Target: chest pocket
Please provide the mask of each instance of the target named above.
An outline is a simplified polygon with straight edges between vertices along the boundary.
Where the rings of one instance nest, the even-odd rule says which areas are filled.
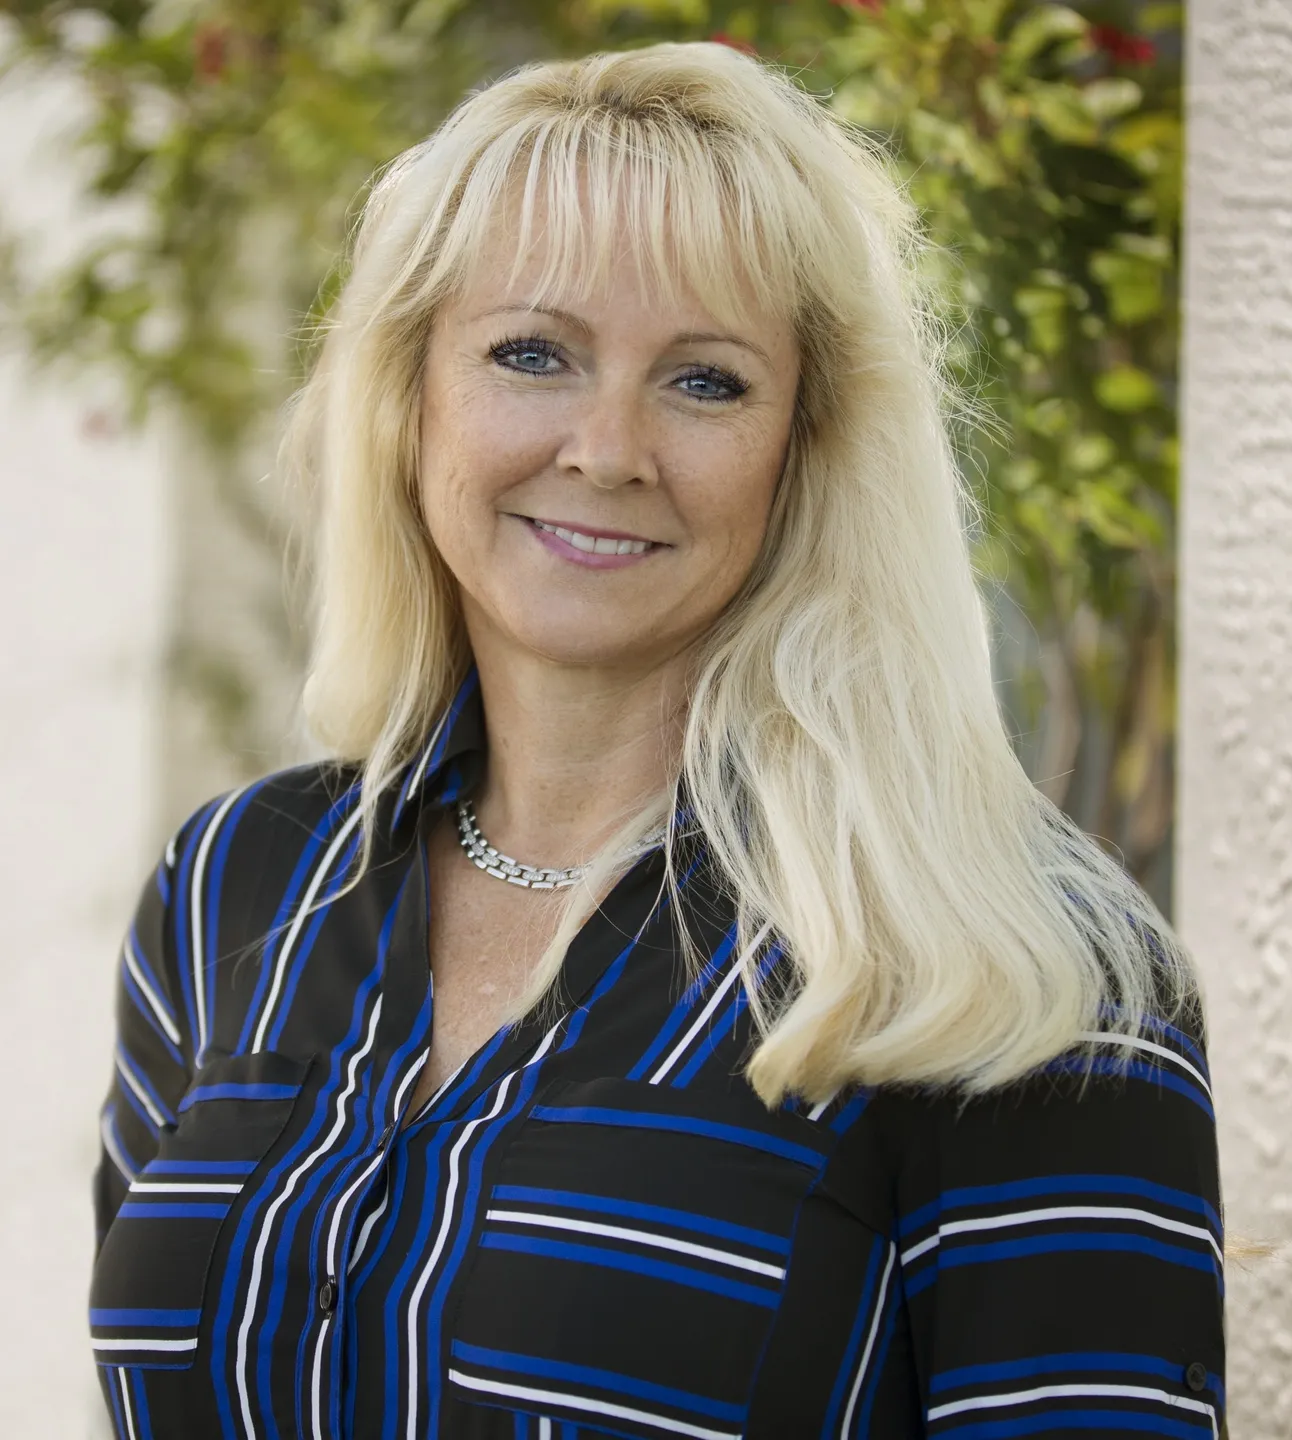
[[[715,1096],[618,1079],[563,1083],[543,1093],[504,1152],[492,1185],[451,1330],[449,1384],[456,1400],[556,1418],[629,1438],[690,1435],[721,1440],[742,1433],[749,1389],[782,1292],[795,1215],[822,1166],[829,1137],[798,1115],[768,1112],[748,1089]]]
[[[188,1369],[194,1362],[208,1272],[220,1229],[285,1127],[303,1084],[310,1063],[271,1051],[256,1054],[216,1056],[201,1068],[178,1108],[178,1124],[163,1131],[159,1151],[133,1181],[106,1234],[95,1263],[90,1295],[92,1344],[99,1364]]]

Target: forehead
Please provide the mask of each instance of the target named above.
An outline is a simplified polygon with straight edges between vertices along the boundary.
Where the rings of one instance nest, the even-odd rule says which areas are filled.
[[[557,266],[553,283],[543,285],[546,258],[540,246],[514,273],[509,267],[511,252],[505,239],[482,250],[458,299],[460,314],[474,320],[522,310],[543,311],[577,333],[597,326],[597,316],[616,314],[628,320],[641,335],[656,328],[705,334],[735,332],[768,332],[784,328],[757,303],[757,298],[746,288],[740,314],[727,324],[683,276],[677,276],[669,294],[664,294],[649,276],[640,276],[630,262],[613,266],[601,287],[570,283],[569,272]]]
[[[566,188],[540,173],[514,177],[486,200],[479,229],[483,237],[465,253],[456,290],[460,302],[476,307],[511,305],[585,313],[629,294],[648,313],[666,314],[699,328],[746,329],[786,328],[792,320],[792,298],[776,293],[748,260],[720,205],[708,204],[703,227],[695,225],[696,205],[691,198],[640,181],[635,185],[621,177],[612,185],[582,165]]]

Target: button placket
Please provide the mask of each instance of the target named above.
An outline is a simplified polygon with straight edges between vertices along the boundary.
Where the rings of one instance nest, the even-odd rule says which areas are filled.
[[[341,1245],[337,1263],[342,1273],[348,1273],[355,1236],[361,1231],[361,1219],[370,1202],[374,1188],[388,1184],[388,1168],[391,1161],[391,1141],[396,1134],[398,1121],[388,1123],[375,1138],[371,1155],[380,1162],[372,1165],[364,1183],[352,1192],[347,1209],[350,1217],[341,1228]],[[339,1280],[337,1276],[329,1274],[315,1292],[320,1311],[330,1316],[335,1310],[339,1296]]]

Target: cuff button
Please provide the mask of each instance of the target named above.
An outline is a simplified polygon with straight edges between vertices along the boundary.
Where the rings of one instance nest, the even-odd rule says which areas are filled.
[[[1199,1392],[1207,1389],[1208,1373],[1206,1366],[1200,1362],[1194,1362],[1188,1365],[1185,1374],[1185,1381],[1191,1391]]]

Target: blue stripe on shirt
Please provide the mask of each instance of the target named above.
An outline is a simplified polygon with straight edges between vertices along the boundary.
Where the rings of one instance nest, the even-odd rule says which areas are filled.
[[[665,1405],[692,1413],[738,1424],[743,1423],[747,1412],[746,1407],[599,1368],[501,1351],[454,1340],[451,1345],[452,1354],[464,1362],[507,1374],[535,1377],[588,1390],[597,1390]]]
[[[161,1116],[164,1123],[173,1124],[175,1120],[173,1113],[149,1078],[146,1072],[142,1070],[135,1059],[127,1053],[122,1045],[118,1042],[116,1053],[119,1065],[126,1074],[137,1082],[138,1088],[152,1103]],[[128,1084],[124,1087],[128,1093],[135,1088]]]
[[[1195,1084],[1161,1066],[1156,1066],[1138,1061],[1126,1061],[1120,1057],[1090,1056],[1065,1056],[1042,1067],[1046,1073],[1089,1074],[1107,1076],[1125,1076],[1148,1083],[1153,1083],[1182,1095],[1203,1110],[1209,1119],[1214,1121],[1214,1111],[1211,1103],[1202,1089]]]
[[[166,1327],[194,1327],[200,1323],[201,1309],[98,1308],[90,1308],[90,1323],[95,1326]]]
[[[119,1216],[129,1218],[186,1218],[219,1219],[224,1217],[232,1206],[232,1201],[221,1203],[190,1203],[150,1202],[144,1203],[124,1202],[117,1212]]]
[[[181,1161],[154,1159],[144,1168],[147,1175],[175,1174],[184,1175],[248,1175],[257,1169],[257,1161],[226,1160],[205,1161],[199,1160]]]
[[[770,1135],[736,1126],[703,1120],[688,1116],[628,1111],[596,1106],[536,1106],[531,1112],[532,1118],[555,1123],[583,1123],[625,1128],[653,1129],[676,1133],[685,1133],[724,1141],[773,1154],[815,1169],[823,1164],[824,1156],[816,1151]]]
[[[216,1032],[216,979],[220,907],[224,875],[231,843],[239,822],[252,801],[268,782],[268,776],[248,786],[222,822],[221,832],[216,841],[206,878],[203,948],[205,975],[205,1010],[206,1032],[209,1037]]]
[[[190,1037],[195,1041],[198,1034],[197,1014],[191,958],[191,907],[182,901],[188,892],[194,861],[204,833],[212,818],[227,795],[222,795],[215,798],[200,811],[188,835],[178,864],[175,886],[178,894],[170,909],[173,914],[177,956],[177,968]]]
[[[1137,1235],[1113,1233],[1066,1232],[981,1244],[942,1246],[938,1256],[938,1266],[945,1268],[1052,1253],[1105,1252],[1133,1253],[1219,1276],[1219,1263],[1211,1252],[1199,1253]]]
[[[644,1079],[679,1031],[687,1018],[694,1013],[700,997],[708,986],[715,983],[729,960],[736,940],[736,926],[734,922],[696,980],[689,985],[676,1003],[650,1045],[625,1077],[631,1080]]]
[[[1115,1195],[1149,1199],[1206,1218],[1220,1234],[1220,1218],[1214,1208],[1201,1197],[1175,1188],[1124,1175],[1074,1174],[1054,1174],[990,1185],[958,1187],[945,1191],[939,1198],[900,1218],[898,1224],[898,1236],[904,1240],[946,1210],[995,1206],[1012,1200],[1051,1196]]]
[[[297,1085],[261,1083],[222,1083],[217,1085],[199,1086],[188,1092],[180,1103],[179,1110],[183,1113],[198,1103],[227,1100],[256,1101],[266,1101],[295,1098],[301,1087]]]
[[[1179,1362],[1171,1362],[1160,1357],[1118,1352],[1089,1351],[1046,1354],[1013,1361],[967,1366],[934,1374],[929,1385],[930,1394],[935,1395],[963,1387],[1059,1373],[1131,1373],[1154,1376],[1177,1384],[1183,1382],[1185,1366]]]
[[[837,1372],[821,1434],[830,1436],[835,1433],[849,1387],[852,1382],[863,1336],[869,1329],[873,1321],[874,1292],[881,1261],[887,1250],[887,1243],[883,1237],[876,1235],[873,1239],[852,1326],[843,1357]]]
[[[639,1202],[626,1201],[608,1197],[528,1186],[500,1185],[494,1187],[492,1199],[544,1205],[655,1223],[744,1244],[783,1256],[789,1253],[790,1243],[788,1238],[690,1212]]]
[[[255,992],[248,1006],[236,1049],[239,1053],[249,1050],[261,1018],[261,1008],[273,976],[278,951],[290,927],[291,919],[315,862],[359,798],[359,786],[356,782],[330,804],[322,820],[311,829],[278,906],[263,949]]]
[[[533,1255],[620,1270],[653,1279],[686,1286],[772,1309],[778,1304],[779,1289],[766,1289],[716,1276],[700,1270],[631,1253],[606,1248],[526,1236],[485,1232],[479,1243],[481,1248]]]
[[[160,1040],[163,1046],[174,1062],[182,1068],[184,1064],[183,1056],[161,1024],[153,1007],[131,973],[123,958],[121,973],[121,980],[125,990],[137,1010]]]
[[[317,906],[309,918],[303,933],[298,936],[295,952],[276,1003],[276,1014],[266,1040],[267,1048],[274,1050],[281,1044],[283,1032],[290,1017],[298,986],[318,936],[327,918],[329,907],[337,895],[345,886],[350,868],[362,841],[357,828],[333,864],[332,872],[322,888],[322,893],[314,902]]]
[[[1195,1422],[1130,1410],[1065,1410],[1038,1412],[1010,1419],[976,1421],[930,1432],[938,1440],[1012,1440],[1016,1437],[1056,1432],[1090,1430],[1130,1431],[1168,1437],[1172,1440],[1211,1440],[1213,1433],[1210,1421],[1201,1417]]]

